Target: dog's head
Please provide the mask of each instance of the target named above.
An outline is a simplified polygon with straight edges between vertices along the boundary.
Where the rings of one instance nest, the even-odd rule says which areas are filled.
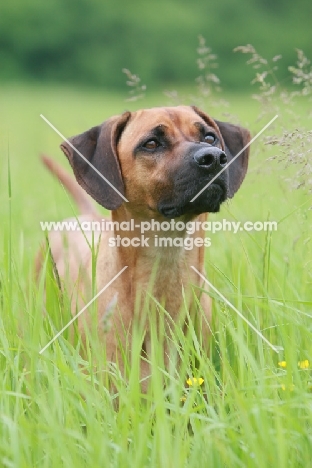
[[[68,158],[78,182],[98,203],[108,209],[115,210],[125,203],[123,196],[128,200],[127,207],[133,213],[155,218],[160,216],[175,218],[184,215],[191,217],[204,212],[214,212],[219,211],[221,203],[235,194],[244,179],[248,165],[249,147],[245,149],[250,139],[250,134],[245,128],[215,120],[195,107],[179,106],[175,107],[146,109],[111,118],[102,124],[72,138],[67,142],[62,143],[61,147]]]

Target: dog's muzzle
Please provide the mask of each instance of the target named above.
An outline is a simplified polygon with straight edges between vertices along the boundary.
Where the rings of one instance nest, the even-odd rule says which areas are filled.
[[[215,212],[219,211],[221,203],[226,200],[228,191],[228,172],[223,170],[227,164],[227,157],[224,151],[220,148],[201,144],[200,147],[194,148],[188,154],[188,159],[185,165],[174,173],[173,177],[174,185],[174,189],[172,195],[161,200],[158,206],[160,213],[169,218],[179,217],[184,214],[195,215],[205,212]],[[215,179],[192,203],[191,200],[213,179]],[[219,171],[221,173],[218,177]]]

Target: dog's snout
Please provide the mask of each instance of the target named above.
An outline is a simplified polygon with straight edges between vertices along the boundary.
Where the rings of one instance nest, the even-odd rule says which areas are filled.
[[[221,149],[214,147],[209,147],[207,148],[202,148],[196,151],[193,157],[195,162],[204,169],[212,170],[224,167],[227,162],[227,158],[225,153]]]

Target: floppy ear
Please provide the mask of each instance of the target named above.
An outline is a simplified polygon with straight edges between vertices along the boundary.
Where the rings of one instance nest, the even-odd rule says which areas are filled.
[[[228,123],[215,120],[218,127],[223,138],[225,146],[225,151],[229,164],[233,159],[250,141],[250,134],[248,130],[242,127]],[[241,185],[245,177],[248,165],[249,153],[249,145],[235,160],[234,162],[230,164],[228,168],[229,178],[229,198],[232,198]]]
[[[114,117],[95,127],[62,143],[61,148],[68,159],[78,183],[92,198],[105,208],[112,210],[116,209],[123,203],[123,199],[119,193],[124,194],[124,186],[121,171],[117,154],[117,142],[131,114],[126,112],[118,117]],[[113,189],[105,180],[106,178],[116,190]]]

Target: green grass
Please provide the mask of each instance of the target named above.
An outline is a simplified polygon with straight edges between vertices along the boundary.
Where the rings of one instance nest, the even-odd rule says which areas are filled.
[[[161,343],[153,339],[151,387],[147,395],[140,395],[137,359],[141,337],[139,332],[134,336],[132,357],[128,367],[128,380],[124,380],[115,367],[105,367],[105,352],[95,333],[91,331],[88,357],[84,361],[79,354],[79,341],[73,348],[64,335],[41,356],[39,351],[68,316],[55,296],[52,282],[48,279],[48,309],[51,315],[50,321],[43,313],[43,281],[38,286],[33,282],[32,268],[35,252],[44,237],[39,225],[39,220],[57,220],[72,215],[71,202],[57,183],[42,167],[38,158],[39,152],[46,152],[62,162],[64,158],[58,148],[61,139],[38,117],[41,112],[68,137],[126,109],[168,104],[168,98],[156,93],[135,104],[123,102],[125,97],[92,91],[11,86],[1,91],[2,112],[0,123],[0,214],[1,218],[0,291],[0,467],[19,467],[172,467],[311,467],[312,439],[312,377],[310,369],[301,369],[297,361],[312,360],[311,214],[312,196],[302,190],[293,190],[288,180],[293,176],[294,168],[267,159],[271,154],[259,141],[253,145],[248,176],[235,198],[210,219],[279,221],[277,232],[219,233],[214,235],[206,256],[207,278],[275,345],[285,349],[277,355],[229,308],[214,294],[213,319],[210,357],[204,355],[191,327],[186,337],[176,328],[172,341],[182,365],[178,368],[174,358],[167,372],[162,364]],[[256,122],[258,107],[245,96],[228,96],[231,103],[230,111],[255,133],[267,122]],[[188,386],[185,381],[191,376],[205,379],[201,386]],[[107,391],[107,382],[114,382],[115,392]],[[223,116],[219,109],[213,109],[215,117]],[[277,364],[283,360],[287,362],[286,370]],[[304,107],[297,110],[304,117]]]

